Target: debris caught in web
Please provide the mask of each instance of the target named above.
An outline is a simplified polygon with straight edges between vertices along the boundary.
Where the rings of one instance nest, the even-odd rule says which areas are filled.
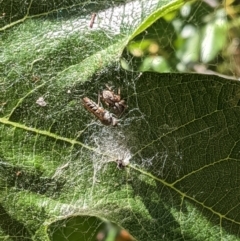
[[[44,99],[43,97],[39,97],[37,101],[36,102],[37,104],[43,107],[47,105],[47,104]]]

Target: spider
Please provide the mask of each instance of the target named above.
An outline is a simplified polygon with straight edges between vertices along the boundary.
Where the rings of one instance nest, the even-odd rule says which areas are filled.
[[[107,85],[106,84],[107,89],[105,90],[103,90],[102,95],[101,93],[100,97],[104,103],[108,106],[113,109],[113,111],[117,116],[121,116],[121,115],[127,107],[127,106],[124,100],[121,99],[120,92],[120,87],[118,90],[118,94],[114,94],[116,93],[112,90],[112,88]]]

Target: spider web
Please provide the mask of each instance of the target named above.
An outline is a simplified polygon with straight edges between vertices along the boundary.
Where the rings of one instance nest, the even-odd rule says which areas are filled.
[[[122,51],[136,29],[140,25],[145,32],[136,37],[134,41],[143,43],[154,32],[151,38],[167,39],[167,43],[174,42],[176,33],[170,20],[166,25],[144,23],[144,19],[155,11],[179,10],[180,1],[174,1],[164,8],[167,2],[149,1],[51,1],[40,3],[36,1],[22,2],[6,1],[0,3],[1,26],[0,121],[1,125],[0,172],[1,201],[0,212],[0,240],[98,240],[133,240],[130,234],[137,240],[195,240],[222,239],[235,240],[239,238],[238,196],[239,186],[238,170],[239,166],[239,108],[239,83],[215,77],[193,75],[142,73],[137,72],[139,63],[129,54],[127,46],[123,55],[129,68],[134,69],[135,73],[122,69],[118,61]],[[107,84],[116,91],[121,88],[121,96],[129,106],[119,119],[118,127],[103,125],[96,117],[83,108],[81,99],[87,97],[97,103],[99,93],[105,89]],[[204,16],[205,5],[201,2],[196,9],[201,9],[200,15]],[[194,23],[199,29],[203,25],[198,18],[194,18]],[[118,169],[117,160],[121,160],[125,167]],[[111,109],[100,103],[110,113]],[[172,48],[168,53],[173,53],[177,50]],[[206,12],[211,13],[210,7]]]

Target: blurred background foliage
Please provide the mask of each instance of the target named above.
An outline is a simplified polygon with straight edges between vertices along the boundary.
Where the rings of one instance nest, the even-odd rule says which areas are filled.
[[[201,1],[187,1],[181,8],[176,11],[171,12],[160,18],[152,25],[136,37],[130,40],[123,53],[121,61],[123,68],[134,71],[150,71],[162,73],[165,72],[193,72],[207,74],[214,74],[222,76],[226,78],[233,78],[235,79],[240,77],[240,17],[239,19],[240,7],[239,0],[227,0],[223,1],[217,0],[203,0]]]
[[[239,57],[240,39],[239,19],[240,5],[238,0],[228,0],[224,1],[216,0],[198,0],[196,1],[186,1],[186,4],[176,11],[169,13],[163,17],[159,18],[156,16],[157,21],[134,38],[130,40],[122,55],[121,62],[123,67],[128,70],[137,71],[170,72],[191,72],[220,75],[229,78],[240,78],[240,55]],[[87,1],[90,7],[86,7],[83,2],[76,1],[58,1],[54,0],[47,3],[35,1],[30,5],[25,1],[11,1],[11,9],[8,1],[2,2],[0,10],[0,28],[17,21],[27,15],[48,15],[55,17],[64,16],[70,12],[72,17],[79,14],[78,9],[79,5],[83,11],[92,12],[91,4],[98,6],[97,10],[107,8],[106,3],[110,4],[111,1]],[[39,73],[46,69],[49,71],[46,79],[50,78],[53,73],[53,68],[56,67],[56,72],[66,68],[66,65],[73,65],[87,58],[87,54],[94,54],[96,50],[94,43],[102,48],[105,38],[99,45],[98,41],[89,41],[89,36],[87,35],[84,47],[86,51],[86,55],[83,54],[83,50],[79,47],[81,51],[81,55],[74,55],[76,46],[81,46],[80,41],[78,43],[79,33],[75,36],[76,42],[72,38],[68,41],[64,42],[50,53],[51,58],[46,59],[55,63],[45,61],[45,65],[39,65]],[[100,241],[123,241],[132,240],[131,235],[124,230],[119,228],[108,222],[103,225],[102,221],[97,222],[96,219],[88,217],[86,229],[89,229],[90,233],[94,233],[93,239]],[[52,239],[60,241],[61,234],[65,233],[75,235],[73,231],[75,219],[71,219],[68,223],[65,219],[62,226],[57,222],[49,228]],[[80,217],[77,223],[83,230],[86,223]],[[31,84],[39,81],[39,77],[34,75]],[[75,50],[69,53],[65,46],[71,46],[70,50]],[[119,4],[126,1],[114,1],[114,4]],[[66,9],[76,3],[76,8]],[[97,228],[93,230],[89,226],[95,228],[95,222]],[[26,84],[25,78],[20,79]],[[53,99],[58,95],[54,92]],[[24,61],[28,61],[24,55]],[[2,105],[7,104],[4,100]],[[16,176],[22,174],[17,172]],[[46,68],[49,66],[54,66],[51,68]],[[38,191],[38,186],[34,183]],[[64,115],[59,116],[63,119]],[[32,180],[28,177],[27,181]],[[16,55],[13,60],[16,61]],[[87,13],[82,12],[83,15]],[[55,114],[54,118],[57,119]]]

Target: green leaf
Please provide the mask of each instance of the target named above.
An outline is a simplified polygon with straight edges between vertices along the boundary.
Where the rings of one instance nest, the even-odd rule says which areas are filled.
[[[0,82],[0,234],[1,240],[95,240],[99,233],[103,232],[107,240],[117,238],[122,228],[126,229],[136,240],[239,240],[238,194],[239,190],[239,107],[240,87],[238,82],[230,81],[217,77],[200,75],[133,73],[120,69],[118,61],[122,50],[135,29],[136,21],[123,22],[133,16],[139,24],[149,14],[156,10],[158,3],[143,1],[137,7],[127,3],[104,8],[104,4],[99,2],[97,18],[91,30],[88,26],[92,13],[97,11],[89,2],[60,5],[58,9],[49,3],[47,12],[43,6],[38,8],[33,0],[27,7],[19,6],[19,10],[12,10],[16,19],[12,22],[2,27],[0,47],[1,51]],[[97,103],[99,92],[106,88],[106,83],[116,91],[120,86],[122,98],[127,102],[128,107],[119,120],[119,125],[115,127],[104,125],[82,106],[82,97],[88,97]],[[117,159],[130,164],[120,170],[117,166]],[[119,14],[119,7],[129,10]],[[102,18],[110,12],[112,17]],[[143,18],[139,18],[139,11],[143,14]],[[9,10],[4,8],[8,17]],[[116,23],[113,16],[118,16]]]
[[[218,12],[218,14],[214,20],[207,24],[203,31],[202,47],[201,58],[203,63],[209,62],[214,59],[218,52],[223,48],[226,43],[227,27],[227,23],[225,15],[225,12],[221,11],[223,12]]]
[[[237,17],[232,19],[228,18],[229,12],[226,7],[217,2],[212,3],[208,1],[188,1],[176,0],[159,8],[145,19],[136,29],[130,37],[127,45],[123,52],[121,62],[123,69],[135,71],[150,71],[162,73],[167,72],[179,72],[190,73],[194,72],[206,74],[214,74],[228,78],[235,79],[239,76],[238,49],[238,40],[239,36],[237,31],[239,23]]]

